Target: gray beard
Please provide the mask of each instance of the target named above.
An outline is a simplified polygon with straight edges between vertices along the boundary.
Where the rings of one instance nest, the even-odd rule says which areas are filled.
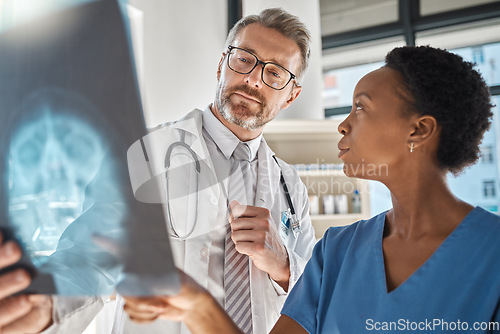
[[[216,93],[216,101],[217,107],[222,117],[229,122],[250,131],[253,131],[262,127],[272,119],[265,119],[264,114],[265,104],[262,105],[258,113],[254,115],[247,113],[238,114],[231,112],[238,108],[246,108],[246,104],[235,105],[231,102],[229,96],[222,97],[220,93],[220,89],[218,89]],[[239,115],[245,115],[242,117]]]

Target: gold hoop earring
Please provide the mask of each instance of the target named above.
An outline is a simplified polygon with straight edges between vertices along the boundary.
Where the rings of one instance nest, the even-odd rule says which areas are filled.
[[[410,147],[410,153],[413,153],[414,149],[414,144],[415,143],[411,142]]]

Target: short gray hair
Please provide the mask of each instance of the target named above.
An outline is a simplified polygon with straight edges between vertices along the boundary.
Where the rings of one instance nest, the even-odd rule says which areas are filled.
[[[310,56],[310,43],[311,37],[309,32],[304,23],[299,20],[299,18],[287,12],[280,8],[270,8],[262,11],[257,15],[249,15],[244,17],[237,22],[230,31],[226,40],[226,48],[233,43],[241,30],[250,24],[257,23],[265,27],[277,30],[279,32],[286,37],[294,41],[299,47],[301,54],[301,63],[298,70],[297,77],[301,79],[308,65]]]

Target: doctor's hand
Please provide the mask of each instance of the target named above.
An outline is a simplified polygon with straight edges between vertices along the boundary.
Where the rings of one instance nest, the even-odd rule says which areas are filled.
[[[124,309],[133,321],[141,323],[145,323],[150,322],[158,318],[175,321],[183,321],[193,334],[201,333],[205,334],[216,333],[240,334],[241,332],[213,297],[203,288],[196,283],[190,276],[179,270],[182,284],[181,289],[177,295],[169,296],[137,297],[124,297],[125,301]]]
[[[13,295],[28,287],[31,281],[30,275],[24,269],[16,269],[0,275],[0,333],[4,334],[9,333],[37,333],[44,330],[52,324],[52,300],[50,296],[36,295]],[[19,261],[21,257],[21,250],[17,244],[13,241],[4,242],[2,234],[0,232],[0,269],[3,269]]]
[[[266,209],[261,207],[242,205],[235,200],[230,203],[231,210],[230,221],[232,232],[232,239],[238,252],[249,256],[257,268],[268,273],[270,277],[286,291],[288,290],[290,274],[289,261],[288,254],[276,228],[271,219],[270,212]]]

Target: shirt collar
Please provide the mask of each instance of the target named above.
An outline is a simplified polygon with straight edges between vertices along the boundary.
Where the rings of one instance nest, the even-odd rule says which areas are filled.
[[[209,105],[203,112],[203,126],[206,130],[211,138],[227,159],[229,159],[240,141],[218,118],[213,115]],[[262,133],[254,139],[244,142],[249,146],[251,154],[251,160],[255,160],[262,138]]]

